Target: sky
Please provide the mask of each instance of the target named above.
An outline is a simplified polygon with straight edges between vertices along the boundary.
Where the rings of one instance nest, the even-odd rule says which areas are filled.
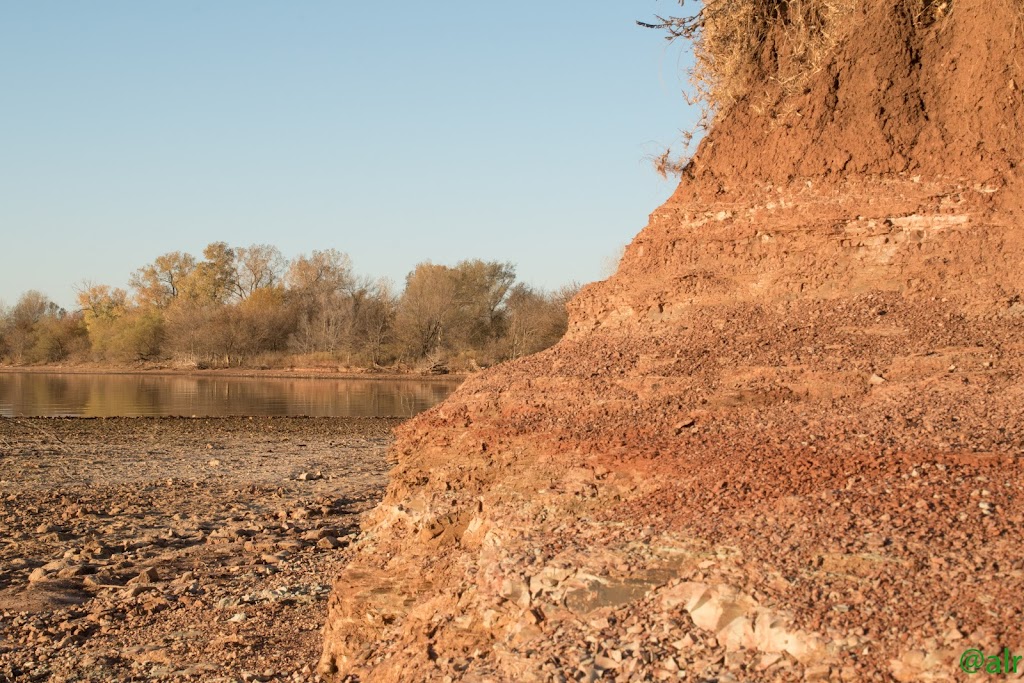
[[[660,33],[634,23],[679,10],[670,0],[487,3],[451,0],[441,3],[403,2],[212,0],[112,1],[0,0],[0,300],[11,306],[23,291],[37,288],[65,307],[73,308],[75,287],[86,281],[125,287],[132,271],[168,251],[200,252],[210,242],[277,245],[286,257],[332,247],[349,254],[357,272],[401,283],[418,261],[453,264],[468,257],[513,262],[520,280],[545,288],[603,278],[608,261],[638,232],[675,185],[655,174],[648,158],[677,142],[698,116],[681,95],[690,57],[682,45],[669,45]]]

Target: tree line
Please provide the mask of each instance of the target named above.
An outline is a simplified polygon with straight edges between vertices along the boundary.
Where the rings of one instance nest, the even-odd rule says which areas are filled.
[[[567,327],[566,303],[579,288],[574,284],[549,292],[516,281],[514,265],[495,261],[465,260],[451,266],[422,262],[409,273],[400,292],[387,280],[357,275],[347,254],[331,248],[287,260],[275,246],[260,244],[238,248],[218,241],[206,246],[200,259],[183,251],[164,254],[132,273],[129,290],[85,282],[76,289],[78,310],[66,311],[38,291],[25,292],[12,307],[0,307],[0,359],[17,365],[82,360],[117,363],[168,361],[202,367],[278,367],[307,364],[320,365],[469,370],[536,352],[556,343]]]

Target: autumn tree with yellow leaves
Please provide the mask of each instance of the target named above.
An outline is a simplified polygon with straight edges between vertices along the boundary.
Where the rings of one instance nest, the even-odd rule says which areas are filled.
[[[131,273],[128,290],[85,282],[76,289],[77,311],[68,314],[38,292],[27,292],[12,309],[0,308],[0,359],[13,363],[48,363],[74,358],[119,364],[157,361],[205,367],[324,365],[336,367],[385,367],[413,369],[439,366],[460,370],[484,366],[537,351],[556,342],[566,327],[565,303],[572,289],[549,293],[517,283],[512,263],[468,259],[451,266],[423,262],[410,271],[400,292],[387,281],[355,274],[350,258],[336,249],[318,250],[287,260],[276,246],[261,244],[239,247],[213,241],[198,258],[181,250],[165,253]]]

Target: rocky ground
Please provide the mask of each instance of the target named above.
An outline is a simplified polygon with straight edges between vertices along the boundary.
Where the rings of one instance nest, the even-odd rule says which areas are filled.
[[[1014,379],[1021,370],[1018,349],[971,359],[969,352],[911,388],[863,379],[862,395],[823,406],[797,397],[731,396],[732,406],[678,410],[656,389],[635,404],[646,416],[642,423],[623,408],[604,415],[621,379],[600,383],[601,391],[587,394],[581,377],[538,383],[539,369],[556,354],[532,360],[482,382],[401,429],[401,461],[383,505],[369,515],[359,554],[334,587],[323,672],[356,675],[363,680],[400,681],[411,671],[423,679],[501,681],[933,681],[964,680],[957,661],[967,649],[1024,654],[1024,566],[1019,530],[1024,521],[1024,401]],[[537,405],[561,405],[553,411],[508,410],[505,397],[521,395],[529,385]],[[637,359],[634,352],[608,362],[613,378]],[[718,353],[731,358],[737,345],[729,342]],[[704,390],[710,406],[716,391]]]
[[[1024,510],[1024,232],[985,201],[985,188],[889,178],[818,190],[802,182],[697,204],[681,189],[630,245],[614,278],[589,286],[572,302],[569,334],[555,348],[469,378],[447,401],[399,427],[395,450],[398,460],[382,504],[366,517],[354,560],[344,567],[330,599],[320,671],[339,680],[595,681],[965,681],[958,659],[967,649],[1024,656],[1024,549],[1020,541]]]
[[[359,514],[380,500],[388,466],[384,454],[398,420],[325,418],[123,419],[0,419],[0,681],[125,681],[130,680],[313,681],[330,581],[344,563]]]

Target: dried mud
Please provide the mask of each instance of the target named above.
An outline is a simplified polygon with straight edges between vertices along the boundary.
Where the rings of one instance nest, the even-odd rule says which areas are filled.
[[[249,680],[314,680],[329,579],[346,561],[359,514],[379,501],[388,467],[384,453],[397,420],[364,418],[155,418],[47,419],[0,419],[0,681]]]

